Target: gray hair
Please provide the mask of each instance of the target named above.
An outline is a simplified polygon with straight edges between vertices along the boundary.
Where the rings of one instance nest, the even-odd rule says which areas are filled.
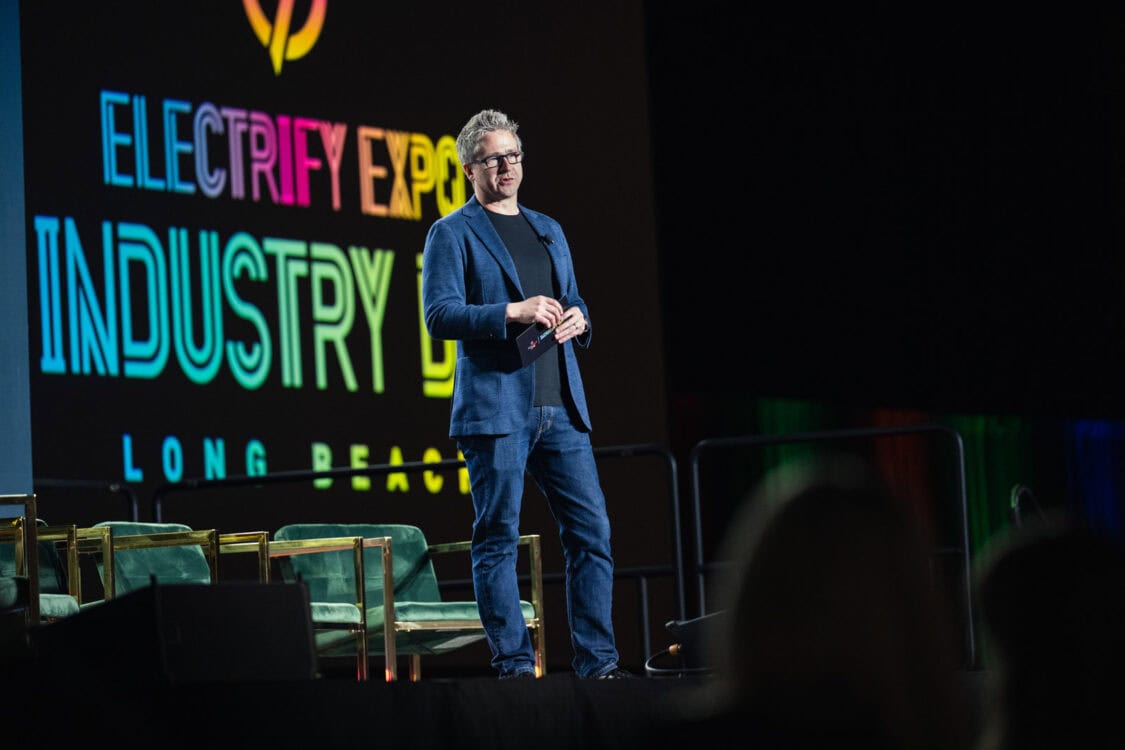
[[[522,151],[522,143],[517,133],[518,129],[518,123],[508,117],[505,113],[491,109],[485,109],[472,116],[460,131],[456,141],[458,155],[462,164],[466,165],[477,158],[479,145],[484,136],[488,133],[499,130],[509,131],[516,139],[517,148]]]

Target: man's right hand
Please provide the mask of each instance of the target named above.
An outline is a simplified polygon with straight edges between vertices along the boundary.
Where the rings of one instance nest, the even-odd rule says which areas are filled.
[[[549,328],[555,325],[562,320],[564,312],[563,306],[558,300],[542,295],[537,295],[519,302],[508,303],[506,310],[506,318],[508,322],[516,322],[528,324],[537,323]]]

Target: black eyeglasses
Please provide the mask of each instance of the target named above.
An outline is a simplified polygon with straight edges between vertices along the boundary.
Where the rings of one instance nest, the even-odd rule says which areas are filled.
[[[506,161],[510,165],[521,163],[524,153],[521,151],[489,156],[479,160],[468,162],[471,164],[482,164],[488,169],[495,169],[499,167],[502,161]]]

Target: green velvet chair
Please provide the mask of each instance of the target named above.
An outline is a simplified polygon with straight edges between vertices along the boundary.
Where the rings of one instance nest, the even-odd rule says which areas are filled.
[[[0,526],[0,579],[7,582],[3,588],[9,595],[8,610],[14,607],[23,609],[27,626],[51,622],[77,613],[80,609],[77,574],[77,526],[50,527],[36,516],[37,502],[34,494],[22,495],[0,495],[0,507],[8,509]],[[55,540],[65,541],[65,561],[59,554]]]
[[[37,518],[37,504],[35,494],[9,495],[0,495],[0,592],[0,666],[6,667],[7,660],[26,658],[31,652],[28,634],[31,628],[39,623],[38,568],[38,547],[35,524],[26,523],[27,518]]]
[[[103,581],[106,600],[150,586],[154,580],[161,584],[209,584],[218,581],[218,533],[216,529],[195,530],[185,524],[121,521],[102,521],[92,528],[109,528],[112,532],[112,556],[111,567],[107,567],[105,558],[97,560],[97,567]]]
[[[112,579],[112,530],[108,528],[78,527],[74,525],[39,525],[38,538],[40,542],[40,577],[42,582],[45,570],[54,568],[53,581],[46,584],[49,593],[60,593],[65,579],[66,593],[77,602],[79,609],[86,607],[88,603],[83,601],[83,584],[79,559],[84,554],[97,556],[98,560],[110,560],[102,580],[102,591],[106,590],[105,579]],[[65,570],[59,554],[60,546],[65,558]]]
[[[310,602],[310,620],[313,624],[318,654],[325,655],[341,647],[341,641],[353,641],[357,679],[363,681],[368,679],[367,603],[365,563],[365,549],[379,549],[382,560],[389,560],[390,537],[366,538],[359,536],[341,536],[274,539],[269,544],[269,558],[278,560],[285,582],[303,581],[303,577],[286,562],[287,558],[309,555],[321,555],[319,577],[326,580],[321,589],[332,589],[330,594],[321,593],[322,601]],[[391,663],[395,660],[393,639],[389,643],[391,651],[387,658]],[[337,575],[331,576],[327,569],[338,564]],[[383,574],[389,582],[390,565],[383,567]],[[383,599],[385,605],[394,603],[388,592]],[[302,569],[315,567],[307,562]]]
[[[40,622],[48,623],[76,614],[80,609],[81,598],[77,556],[78,542],[78,529],[76,525],[50,526],[42,519],[38,519],[36,526],[37,545],[39,558],[38,571]],[[57,542],[63,545],[61,556]]]
[[[196,530],[185,524],[124,521],[103,521],[86,530],[79,529],[79,549],[85,553],[98,552],[97,568],[102,580],[104,600],[81,603],[83,608],[151,585],[153,580],[161,584],[211,584],[219,582],[219,554],[252,552],[258,554],[257,577],[260,582],[269,582],[268,531],[220,533],[215,529]],[[99,532],[106,533],[113,555],[104,554],[105,542],[96,544],[92,537]]]
[[[321,656],[356,656],[358,680],[367,680],[369,655],[383,654],[386,681],[397,680],[397,656],[410,656],[410,681],[421,679],[421,656],[446,653],[485,639],[475,600],[443,601],[432,558],[436,555],[456,552],[465,553],[467,570],[469,541],[430,545],[419,527],[400,524],[331,524],[311,523],[285,525],[276,531],[270,544],[270,558],[276,558],[283,579],[288,582],[302,581],[308,586],[317,650]],[[535,648],[537,673],[543,675],[546,668],[540,544],[539,535],[521,536],[519,544],[528,548],[531,600],[520,603]]]

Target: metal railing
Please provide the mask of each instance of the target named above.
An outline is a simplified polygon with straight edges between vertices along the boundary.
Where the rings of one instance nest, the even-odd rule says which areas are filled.
[[[698,602],[698,616],[706,615],[705,574],[708,568],[704,558],[700,476],[700,459],[703,454],[719,449],[768,446],[785,444],[833,442],[867,438],[879,438],[921,433],[938,433],[951,439],[956,455],[954,477],[957,496],[960,526],[961,547],[955,551],[962,556],[960,585],[964,611],[964,644],[968,665],[976,664],[975,629],[972,594],[967,500],[963,440],[958,432],[944,425],[932,424],[918,424],[881,428],[862,428],[769,435],[751,435],[701,440],[692,448],[690,456],[694,542],[694,572],[697,584]]]
[[[84,490],[97,490],[120,495],[127,505],[129,519],[135,522],[140,521],[140,505],[139,500],[133,491],[126,483],[119,481],[87,480],[43,478],[33,478],[33,484],[37,492],[41,489]]]

